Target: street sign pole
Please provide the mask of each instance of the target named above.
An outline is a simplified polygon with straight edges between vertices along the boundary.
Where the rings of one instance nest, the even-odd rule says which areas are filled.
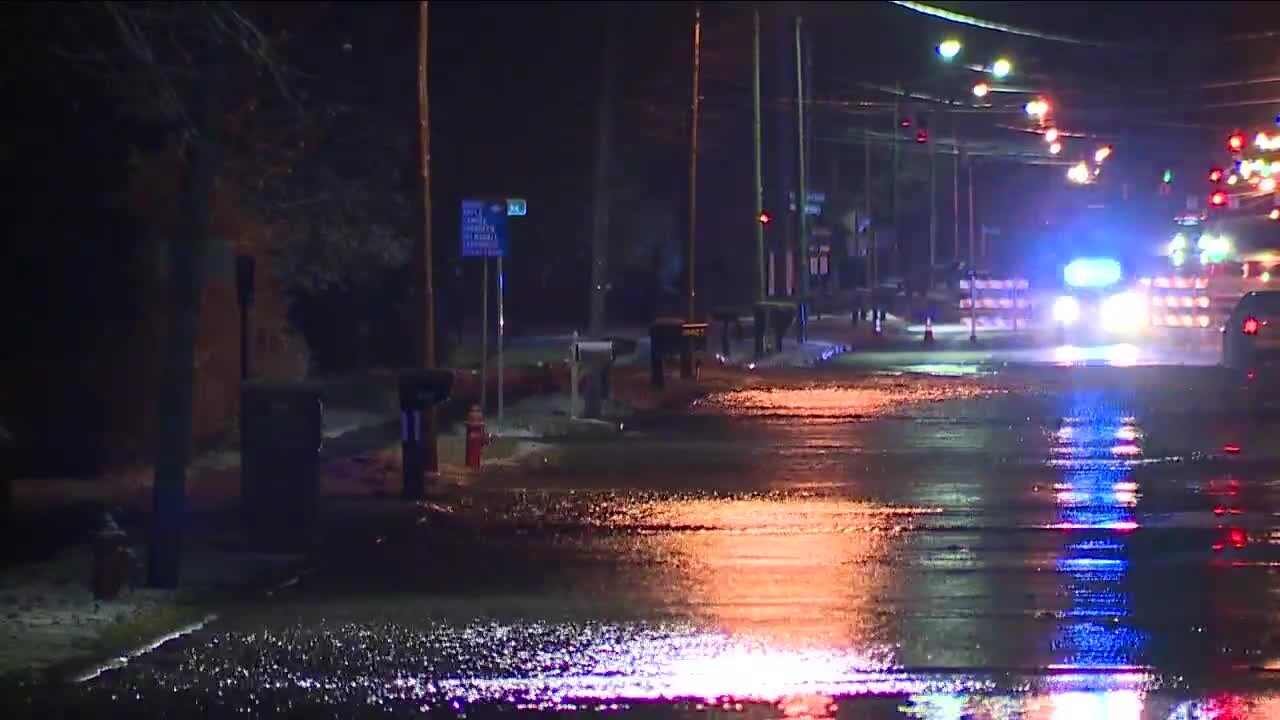
[[[483,270],[482,279],[482,294],[481,333],[482,337],[481,360],[481,378],[480,403],[482,411],[487,410],[487,396],[488,336],[488,299],[489,277],[489,257],[482,257]]]
[[[502,423],[504,412],[504,358],[503,354],[504,338],[504,306],[503,302],[505,289],[504,284],[503,255],[499,254],[496,259],[498,288],[497,286],[497,360],[498,366],[497,389],[497,410],[499,427]]]

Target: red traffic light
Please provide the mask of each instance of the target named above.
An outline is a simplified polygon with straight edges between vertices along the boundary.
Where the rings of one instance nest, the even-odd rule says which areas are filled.
[[[1223,179],[1224,173],[1223,169],[1213,168],[1209,174],[1209,178],[1210,182],[1217,183]]]
[[[770,215],[766,212],[761,212],[758,217],[759,223],[763,225],[768,224],[771,220]]]
[[[1244,135],[1238,132],[1237,132],[1230,135],[1228,139],[1228,146],[1231,151],[1235,152],[1239,152],[1243,150],[1246,141]]]
[[[919,130],[916,135],[916,142],[923,144],[928,142],[928,136],[927,131],[923,130]]]
[[[1227,194],[1222,191],[1215,191],[1210,197],[1210,201],[1211,205],[1220,207],[1227,204]]]

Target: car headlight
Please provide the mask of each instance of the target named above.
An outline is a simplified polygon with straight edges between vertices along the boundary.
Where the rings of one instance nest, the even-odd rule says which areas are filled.
[[[1080,309],[1078,301],[1074,297],[1068,296],[1060,296],[1055,301],[1052,307],[1053,322],[1068,326],[1072,325],[1078,320],[1080,313]]]
[[[1101,322],[1104,329],[1113,332],[1133,332],[1145,327],[1148,323],[1146,299],[1142,294],[1131,292],[1123,292],[1110,296],[1104,300],[1100,308]]]

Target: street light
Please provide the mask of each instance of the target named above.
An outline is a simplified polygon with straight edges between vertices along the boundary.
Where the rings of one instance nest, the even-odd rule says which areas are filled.
[[[1100,163],[1104,161],[1112,152],[1112,148],[1109,146],[1105,146],[1098,149],[1095,153],[1095,162]]]
[[[972,90],[974,95],[980,98],[987,96],[990,91],[990,86],[986,83],[979,83],[974,85]]]
[[[1012,63],[1008,60],[1004,58],[999,58],[993,64],[991,70],[992,75],[998,79],[1002,79],[1009,75],[1012,70]]]
[[[962,48],[962,44],[957,39],[947,39],[938,45],[936,49],[939,56],[944,60],[949,61],[956,57]]]
[[[1059,131],[1055,128],[1049,128],[1045,133],[1044,137],[1046,142],[1052,143],[1056,142],[1059,136]]]

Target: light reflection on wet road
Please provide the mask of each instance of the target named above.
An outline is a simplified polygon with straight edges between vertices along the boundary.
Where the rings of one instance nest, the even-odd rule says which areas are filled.
[[[88,684],[79,696],[174,713],[249,708],[252,715],[322,709],[340,715],[484,712],[497,707],[613,709],[661,715],[741,714],[768,717],[1114,719],[1279,718],[1280,688],[1263,669],[1280,663],[1280,582],[1274,573],[1280,423],[1243,417],[1205,369],[1076,368],[1003,373],[991,378],[866,377],[823,372],[806,382],[784,374],[775,386],[713,396],[682,416],[643,420],[622,442],[579,442],[530,467],[487,474],[466,495],[350,528],[299,587]],[[1222,454],[1227,442],[1242,446],[1239,456]]]

